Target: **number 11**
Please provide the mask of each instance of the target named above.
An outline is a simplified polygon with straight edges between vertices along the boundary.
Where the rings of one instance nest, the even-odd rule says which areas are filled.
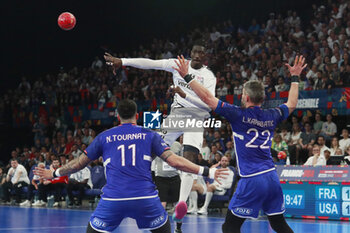
[[[134,144],[132,144],[128,146],[128,149],[132,149],[132,166],[135,166],[136,156],[136,145]],[[125,166],[125,145],[120,145],[117,149],[117,150],[121,150],[121,160],[122,166]]]

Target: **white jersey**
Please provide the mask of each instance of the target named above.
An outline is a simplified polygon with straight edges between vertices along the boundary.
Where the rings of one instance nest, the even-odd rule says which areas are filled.
[[[173,67],[177,67],[175,60],[177,59],[171,59],[155,60],[140,58],[133,59],[129,59],[123,58],[122,61],[123,66],[131,66],[136,68],[147,69],[151,69],[162,70],[167,71],[173,73],[173,79],[174,85],[179,86],[186,94],[186,98],[182,98],[177,93],[174,97],[174,101],[171,108],[177,107],[194,108],[198,109],[197,113],[199,113],[205,117],[210,117],[209,113],[211,110],[206,104],[202,102],[200,98],[195,93],[187,83]],[[192,74],[199,83],[200,83],[215,96],[216,78],[212,72],[205,66],[197,70],[192,68],[190,61],[188,74]]]
[[[20,164],[18,164],[17,168],[15,168],[11,167],[9,170],[7,175],[11,178],[11,181],[14,185],[16,181],[19,182],[24,182],[28,184],[30,183],[28,176],[28,174],[24,166]]]
[[[72,179],[77,180],[75,181],[81,182],[87,179],[88,179],[88,180],[87,184],[91,187],[89,188],[93,188],[93,186],[91,178],[91,173],[89,169],[89,168],[86,167],[80,170],[75,173],[71,174],[69,178]]]

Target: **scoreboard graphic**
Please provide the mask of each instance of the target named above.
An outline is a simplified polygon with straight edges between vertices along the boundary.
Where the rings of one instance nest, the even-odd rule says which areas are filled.
[[[286,211],[286,215],[290,217],[315,218],[328,219],[349,220],[350,214],[350,184],[345,185],[341,184],[335,184],[329,185],[329,183],[303,182],[281,182],[284,196]]]
[[[350,167],[346,166],[340,167],[335,166],[319,167],[310,167],[298,166],[300,167],[281,166],[281,168],[276,168],[280,176],[280,180],[283,191],[286,210],[285,215],[288,217],[304,218],[319,219],[328,219],[349,221],[350,217],[350,181],[347,176],[350,170]],[[282,179],[281,174],[293,176],[288,179]],[[322,174],[337,174],[331,177],[320,175]],[[344,179],[344,174],[346,174],[346,179]],[[306,173],[302,171],[306,169]]]

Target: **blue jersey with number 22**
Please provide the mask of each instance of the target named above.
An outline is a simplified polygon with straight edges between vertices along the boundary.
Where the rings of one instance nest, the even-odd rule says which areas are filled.
[[[151,169],[152,156],[159,156],[165,151],[169,149],[168,145],[164,142],[160,135],[154,132],[132,124],[123,124],[107,130],[99,134],[87,148],[85,152],[91,160],[97,159],[102,155],[104,163],[107,183],[102,190],[103,194],[100,196],[105,200],[120,200],[141,199],[159,195],[152,180]]]
[[[289,110],[287,106],[283,104],[276,108],[266,109],[256,106],[255,107],[243,108],[220,101],[219,102],[215,111],[215,112],[225,117],[230,123],[232,128],[238,169],[240,176],[245,177],[249,177],[259,175],[274,170],[275,168],[270,151],[274,130],[278,123],[287,118],[289,114]]]

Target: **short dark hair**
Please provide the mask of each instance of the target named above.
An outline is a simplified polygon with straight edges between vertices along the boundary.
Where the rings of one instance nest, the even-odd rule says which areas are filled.
[[[262,82],[256,80],[253,80],[246,82],[243,87],[243,88],[246,92],[246,93],[250,98],[251,102],[255,104],[260,104],[264,101],[265,95],[265,90],[263,85]]]
[[[206,43],[203,39],[199,39],[195,41],[194,40],[193,46],[198,46],[206,48]]]
[[[12,158],[11,161],[12,163],[12,161],[16,161],[18,163],[19,162],[18,158]]]
[[[120,101],[117,107],[118,115],[123,119],[131,119],[137,112],[137,105],[133,100],[127,99],[125,99]]]

